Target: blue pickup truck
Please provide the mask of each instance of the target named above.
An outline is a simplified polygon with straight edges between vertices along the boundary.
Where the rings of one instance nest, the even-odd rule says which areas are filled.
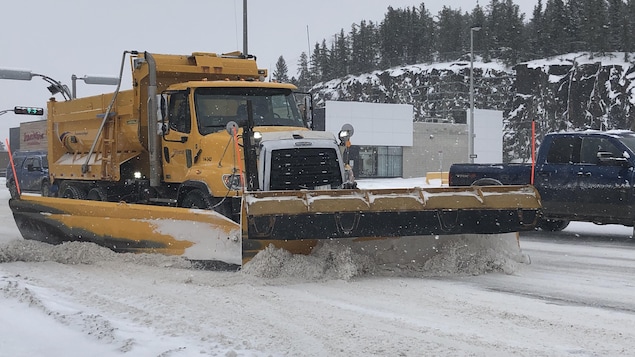
[[[39,193],[43,196],[50,196],[50,187],[49,170],[47,158],[47,153],[44,151],[16,151],[12,156],[16,170],[15,177],[10,163],[9,164],[6,171],[6,186],[8,187],[12,197],[17,197],[17,188],[15,182],[15,178],[17,176],[20,189],[20,192]]]
[[[570,221],[584,221],[599,224],[619,224],[627,226],[634,226],[635,220],[635,131],[582,131],[547,134],[539,147],[534,168],[534,185],[541,197],[542,209],[542,219],[538,226],[543,230],[558,231],[566,228]],[[455,164],[450,167],[449,178],[450,186],[508,184],[531,184],[532,164]]]

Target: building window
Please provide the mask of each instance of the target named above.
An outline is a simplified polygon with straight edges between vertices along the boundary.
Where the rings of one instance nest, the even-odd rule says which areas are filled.
[[[401,177],[403,173],[403,154],[402,147],[353,146],[351,152],[351,156],[353,163],[353,169],[356,177],[360,178],[383,177]]]
[[[377,175],[379,177],[401,177],[403,172],[402,167],[403,158],[402,151],[402,147],[377,147],[378,156]]]

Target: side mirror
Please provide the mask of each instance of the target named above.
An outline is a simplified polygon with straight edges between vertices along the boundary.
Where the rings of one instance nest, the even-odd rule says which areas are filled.
[[[158,103],[159,103],[158,114],[160,119],[161,125],[160,129],[162,133],[163,137],[169,133],[169,126],[167,123],[167,117],[168,109],[167,111],[168,95],[166,94],[159,94],[161,95],[157,95]]]
[[[612,166],[621,166],[626,165],[628,164],[628,160],[626,158],[622,157],[616,157],[610,152],[600,151],[597,153],[597,157],[600,164]]]
[[[352,125],[351,125],[347,123],[342,126],[342,127],[338,135],[338,136],[340,140],[340,145],[343,146],[350,146],[350,139],[354,133],[354,129]]]

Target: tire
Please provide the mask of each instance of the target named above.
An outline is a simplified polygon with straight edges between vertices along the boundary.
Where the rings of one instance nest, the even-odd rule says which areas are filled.
[[[70,185],[65,187],[61,195],[61,198],[80,199],[86,199],[86,192],[82,189],[76,186]]]
[[[45,180],[42,182],[41,189],[41,196],[44,197],[49,197],[51,193],[51,186],[49,182],[50,181]]]
[[[223,202],[219,202],[218,199],[213,198],[212,196],[199,189],[194,189],[187,194],[181,203],[181,207],[188,208],[204,209],[209,210],[213,210],[218,213],[232,220],[232,214],[231,207],[229,201]]]
[[[571,222],[567,220],[549,219],[541,219],[539,223],[538,222],[538,226],[541,230],[546,231],[555,232],[564,230],[569,224]]]
[[[12,198],[16,199],[19,198],[17,187],[14,180],[10,180],[8,183],[8,187],[11,197]]]
[[[491,186],[502,185],[502,184],[499,180],[491,178],[482,178],[473,182],[471,186]]]
[[[90,189],[86,197],[87,200],[100,201],[108,201],[106,192],[103,188],[99,187],[95,187],[91,189]]]
[[[199,189],[194,189],[187,194],[183,200],[181,206],[185,208],[194,208],[210,210],[214,206],[212,198],[209,194],[205,193]]]

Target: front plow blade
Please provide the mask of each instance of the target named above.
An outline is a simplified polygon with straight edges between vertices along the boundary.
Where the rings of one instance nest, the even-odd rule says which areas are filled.
[[[212,211],[133,204],[79,200],[21,195],[21,199],[10,199],[9,204],[18,228],[24,238],[55,244],[72,241],[92,242],[118,252],[157,253],[182,256],[191,260],[210,262],[221,262],[232,265],[242,265],[242,247],[240,225]]]
[[[475,186],[469,187],[390,189],[315,191],[250,192],[245,194],[245,205],[248,222],[247,231],[242,233],[251,239],[266,240],[289,240],[343,238],[374,238],[437,235],[480,234],[493,234],[531,230],[535,228],[539,214],[540,206],[539,193],[531,186]]]

